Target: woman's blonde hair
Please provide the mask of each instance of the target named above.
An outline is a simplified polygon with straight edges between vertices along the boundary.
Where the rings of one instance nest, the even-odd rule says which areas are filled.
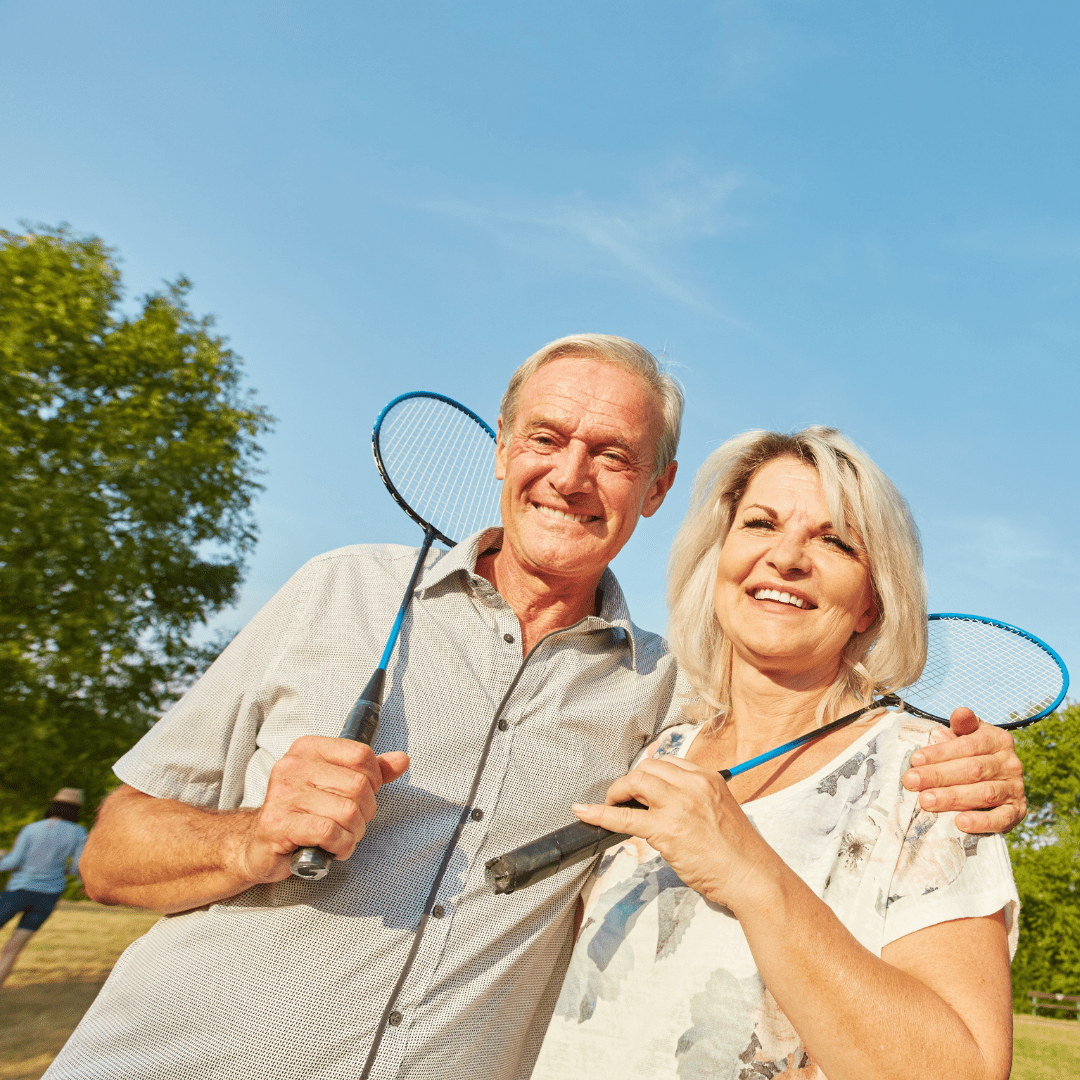
[[[714,611],[714,594],[720,551],[733,522],[737,506],[753,476],[765,463],[788,456],[817,469],[837,534],[847,543],[850,529],[857,533],[866,552],[878,614],[866,631],[853,634],[843,650],[838,677],[818,708],[819,725],[836,717],[839,704],[850,698],[869,705],[875,693],[897,690],[916,681],[926,661],[926,589],[918,531],[905,499],[869,457],[837,430],[816,426],[791,434],[754,430],[729,440],[710,455],[695,477],[689,511],[676,537],[670,556],[668,579],[669,637],[671,648],[697,696],[684,709],[694,719],[708,719],[721,727],[729,714],[732,647],[723,634]]]

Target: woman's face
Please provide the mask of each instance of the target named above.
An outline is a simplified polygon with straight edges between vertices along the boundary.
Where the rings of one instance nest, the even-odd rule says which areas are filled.
[[[849,530],[851,545],[843,543],[835,530],[817,470],[791,457],[780,457],[761,467],[751,480],[737,508],[733,524],[721,550],[714,597],[716,615],[737,656],[759,670],[781,676],[810,676],[831,681],[838,666],[840,655],[852,633],[865,630],[877,615],[866,555],[859,537]]]

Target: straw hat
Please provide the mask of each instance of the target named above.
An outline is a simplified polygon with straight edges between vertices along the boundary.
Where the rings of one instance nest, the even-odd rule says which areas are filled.
[[[70,803],[79,806],[83,804],[83,794],[81,789],[65,787],[59,790],[51,801],[56,802]]]

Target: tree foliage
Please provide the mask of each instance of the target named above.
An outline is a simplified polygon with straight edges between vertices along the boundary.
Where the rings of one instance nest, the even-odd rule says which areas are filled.
[[[137,740],[200,664],[201,654],[191,643],[192,630],[235,599],[255,533],[251,511],[259,435],[271,420],[241,387],[241,362],[211,330],[212,320],[195,318],[185,303],[186,279],[142,299],[134,316],[121,313],[121,277],[112,253],[98,238],[74,236],[65,229],[38,228],[20,235],[0,230],[0,725],[0,833],[38,815],[59,786],[84,787],[92,807],[109,786],[109,765]]]
[[[1036,990],[1080,995],[1080,771],[1080,704],[1073,704],[1017,735],[1017,750],[1024,765],[1029,814],[1027,821],[1010,836],[1011,857],[1021,904],[1019,947],[1012,966],[1014,1003],[1018,1011],[1029,1011],[1028,990]]]

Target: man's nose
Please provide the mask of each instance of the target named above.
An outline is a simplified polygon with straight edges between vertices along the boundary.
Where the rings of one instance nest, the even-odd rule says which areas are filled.
[[[585,447],[572,443],[560,450],[556,457],[548,479],[557,492],[564,496],[591,491],[594,483],[592,464],[592,460]]]

